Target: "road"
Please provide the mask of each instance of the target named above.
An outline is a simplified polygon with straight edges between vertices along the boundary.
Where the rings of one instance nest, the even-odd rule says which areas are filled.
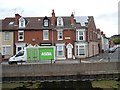
[[[93,57],[88,58],[85,60],[92,62],[120,62],[120,48],[117,48],[115,52],[114,53],[110,53],[106,52],[100,54]]]

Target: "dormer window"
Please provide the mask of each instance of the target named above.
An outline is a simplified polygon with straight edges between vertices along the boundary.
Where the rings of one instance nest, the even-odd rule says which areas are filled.
[[[57,21],[59,22],[59,26],[61,26],[61,20]]]
[[[25,28],[25,20],[22,16],[19,20],[19,28]]]
[[[48,26],[48,20],[44,20],[44,26]]]
[[[58,17],[57,20],[57,25],[58,27],[61,26],[59,27],[63,26],[63,18],[62,17]]]
[[[44,27],[48,27],[49,25],[49,20],[46,16],[43,20],[43,25]]]

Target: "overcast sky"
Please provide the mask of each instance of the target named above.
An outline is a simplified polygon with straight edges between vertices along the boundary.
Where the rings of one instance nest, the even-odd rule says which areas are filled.
[[[6,17],[14,17],[14,14],[17,13],[21,14],[24,17],[35,17],[40,16],[38,17],[45,16],[51,16],[52,9],[56,10],[55,11],[56,16],[70,16],[72,12],[75,12],[75,16],[94,16],[96,27],[101,29],[106,35],[108,37],[109,37],[115,34],[118,34],[118,1],[120,0],[0,0],[0,19],[2,19]]]

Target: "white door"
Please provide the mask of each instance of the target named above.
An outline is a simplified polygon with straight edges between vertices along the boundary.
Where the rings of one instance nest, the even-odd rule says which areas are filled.
[[[68,48],[67,49],[67,54],[68,58],[72,58],[72,48],[70,47]]]

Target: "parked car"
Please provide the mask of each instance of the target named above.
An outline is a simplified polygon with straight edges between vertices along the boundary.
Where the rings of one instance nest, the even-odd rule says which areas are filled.
[[[114,53],[116,49],[116,47],[112,47],[110,48],[109,48],[108,52],[110,53]]]

